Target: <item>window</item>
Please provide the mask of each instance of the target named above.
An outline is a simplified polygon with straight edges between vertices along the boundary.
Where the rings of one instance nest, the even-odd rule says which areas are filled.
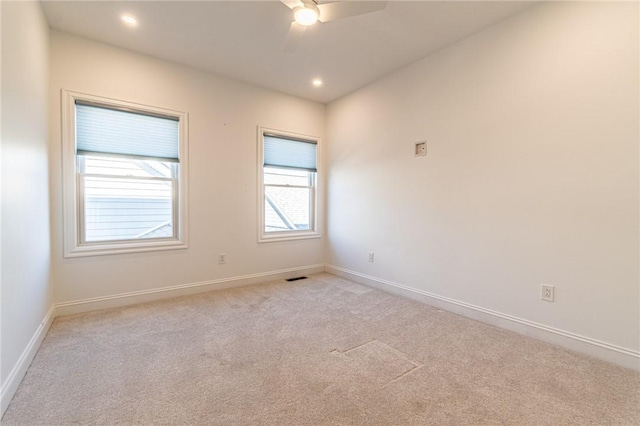
[[[258,156],[259,196],[259,242],[320,237],[317,222],[317,161],[318,139],[306,136],[259,128]]]
[[[64,91],[63,101],[63,143],[65,191],[65,257],[180,248],[186,248],[186,144],[186,114],[167,110]]]

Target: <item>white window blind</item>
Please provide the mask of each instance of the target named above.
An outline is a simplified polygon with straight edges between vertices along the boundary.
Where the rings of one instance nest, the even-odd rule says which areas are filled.
[[[179,121],[174,118],[149,115],[87,104],[76,101],[76,149],[78,155],[89,154],[98,154],[121,155],[144,159],[151,159],[174,162],[179,162]]]
[[[296,140],[265,134],[264,137],[264,167],[276,167],[291,168],[310,171],[311,172],[317,172],[316,151],[317,153],[317,143],[313,141],[300,140]]]

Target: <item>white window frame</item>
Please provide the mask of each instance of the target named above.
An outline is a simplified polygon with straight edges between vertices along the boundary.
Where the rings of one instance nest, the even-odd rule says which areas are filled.
[[[63,213],[64,257],[77,257],[163,250],[184,249],[188,246],[188,113],[161,108],[71,91],[62,89],[62,161],[63,183]],[[82,222],[81,209],[81,200],[83,196],[81,192],[77,157],[76,153],[75,114],[76,101],[95,104],[110,108],[171,117],[179,121],[179,169],[177,182],[178,196],[174,200],[175,224],[174,238],[112,241],[81,243]]]
[[[321,237],[319,216],[321,200],[321,189],[322,157],[321,153],[322,143],[319,137],[285,131],[258,126],[257,131],[257,195],[258,217],[258,242],[260,243],[317,238]],[[316,167],[317,171],[312,178],[310,217],[310,230],[292,230],[276,232],[265,232],[265,195],[264,172],[264,137],[265,133],[270,135],[293,139],[298,139],[304,141],[315,141],[317,145],[316,150]]]

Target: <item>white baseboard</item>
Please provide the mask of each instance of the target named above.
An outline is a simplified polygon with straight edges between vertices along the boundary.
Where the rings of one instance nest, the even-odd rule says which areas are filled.
[[[66,302],[56,304],[55,317],[109,308],[119,307],[169,298],[217,290],[250,285],[268,281],[285,279],[307,274],[319,273],[324,271],[324,265],[310,265],[299,267],[235,277],[225,278],[193,283],[140,291]]]
[[[23,352],[11,371],[0,391],[0,418],[3,416],[18,388],[49,329],[55,317],[55,306],[52,305]]]
[[[563,347],[570,350],[616,364],[633,370],[640,371],[640,352],[544,325],[531,321],[491,310],[410,287],[343,268],[331,265],[325,265],[325,271],[387,292],[403,296],[459,314],[463,316]]]

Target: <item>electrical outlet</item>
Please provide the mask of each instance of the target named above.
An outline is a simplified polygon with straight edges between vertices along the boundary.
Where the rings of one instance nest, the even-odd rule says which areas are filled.
[[[220,253],[218,256],[218,264],[226,264],[226,254],[224,253]]]
[[[373,252],[369,252],[368,255],[368,262],[370,263],[374,263],[374,254]]]
[[[554,286],[549,285],[541,284],[541,293],[540,298],[545,301],[554,302]]]

